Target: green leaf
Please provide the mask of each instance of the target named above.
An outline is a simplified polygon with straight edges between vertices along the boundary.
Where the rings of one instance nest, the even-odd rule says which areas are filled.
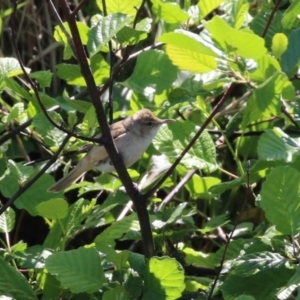
[[[95,248],[82,248],[65,252],[57,252],[46,259],[46,267],[49,272],[50,273],[57,276],[63,287],[70,289],[74,293],[84,293],[82,292],[92,293],[98,291],[103,285],[105,280],[99,254]]]
[[[103,294],[102,300],[120,299],[121,300],[131,300],[132,298],[129,293],[123,286],[118,286],[116,287],[111,289],[107,291]]]
[[[0,56],[0,79],[7,77],[14,77],[23,74],[23,72],[19,63],[17,59],[8,57],[2,58]],[[25,68],[26,72],[29,73],[30,73],[30,69],[29,68]]]
[[[266,130],[266,132],[262,134],[259,140],[257,149],[260,160],[275,161],[282,161],[289,162],[295,161],[296,157],[300,155],[299,144],[295,139],[291,138],[286,134],[279,128],[275,127],[276,128]]]
[[[278,291],[278,289],[285,285],[287,280],[295,273],[295,271],[286,267],[281,267],[279,268],[268,269],[257,273],[251,276],[247,277],[243,277],[233,272],[229,274],[226,278],[221,288],[224,299],[235,299],[239,296],[244,294],[253,296],[255,299],[259,299],[270,300],[278,299],[276,295]]]
[[[247,0],[240,0],[236,1],[233,1],[232,5],[231,16],[232,20],[232,24],[235,29],[240,29],[246,21],[249,8],[249,4]]]
[[[60,25],[56,25],[58,26],[55,26],[54,37],[55,40],[63,44],[64,48],[64,52],[63,57],[65,60],[69,59],[74,55],[71,47],[69,43],[68,38],[64,32],[61,28]],[[86,45],[87,43],[87,38],[89,30],[89,29],[86,24],[85,24],[81,22],[76,22],[76,25],[78,29],[80,38],[83,44]],[[67,34],[68,32],[69,37],[71,37],[71,32],[69,26],[67,22],[64,22],[63,25],[66,30]]]
[[[99,242],[100,246],[103,243],[110,245],[114,245],[115,244],[115,240],[121,238],[125,233],[129,231],[133,231],[139,233],[140,229],[140,226],[138,221],[137,220],[136,214],[131,214],[131,215],[124,218],[123,219],[113,223],[110,227],[106,228],[103,232],[96,237],[94,241],[97,245]]]
[[[106,4],[107,14],[122,13],[129,15],[132,17],[136,15],[137,11],[137,9],[141,6],[142,2],[142,0],[106,0],[105,2]],[[103,12],[102,0],[96,0],[96,2],[100,10]]]
[[[66,135],[67,134],[63,133],[58,129],[52,125],[42,112],[40,113],[34,117],[33,121],[33,125],[38,133],[40,134],[46,144],[52,147],[59,147],[63,141]],[[50,112],[49,114],[52,118],[57,124],[62,124],[63,121],[62,121],[61,117],[58,113],[54,112]]]
[[[81,73],[80,67],[78,65],[74,65],[63,63],[61,64],[57,64],[56,66],[57,72],[56,72],[58,77],[62,79],[67,81],[67,83],[71,85],[86,86],[86,83]]]
[[[298,1],[291,1],[291,2],[286,11],[285,11],[281,22],[284,28],[287,29],[291,29],[294,27],[300,26],[299,25],[299,20],[300,6],[300,2]]]
[[[31,96],[27,89],[26,89],[20,85],[17,81],[12,78],[6,78],[5,81],[6,86],[9,91],[15,95],[16,100],[19,98],[17,97],[21,97],[29,101],[30,101],[32,97]],[[0,83],[1,81],[1,74],[0,76]]]
[[[285,266],[288,261],[286,257],[283,256],[278,253],[266,252],[255,252],[257,253],[252,253],[241,257],[234,261],[234,265],[235,273],[243,277],[247,277],[257,273],[263,270],[271,269],[270,270]]]
[[[244,128],[250,123],[258,120],[272,116],[277,116],[281,115],[281,108],[282,104],[280,99],[281,95],[291,87],[293,89],[289,80],[285,74],[277,72],[272,77],[267,80],[262,84],[256,88],[248,100],[244,115],[243,121],[241,126]]]
[[[182,10],[178,4],[174,3],[164,2],[160,0],[151,0],[152,4],[152,9],[153,11],[159,18],[164,20],[165,22],[170,24],[179,23],[186,21],[189,17],[188,13]]]
[[[144,294],[141,300],[173,300],[178,299],[181,295],[185,287],[184,278],[184,271],[181,265],[174,259],[167,257],[152,257],[149,261],[149,269],[145,276],[147,277],[145,281]]]
[[[43,269],[45,266],[45,262],[46,258],[53,254],[51,252],[40,245],[36,245],[26,249],[26,250],[21,252],[17,252],[19,264],[24,268],[34,269],[33,268],[39,269]]]
[[[68,216],[65,218],[55,222],[45,240],[43,244],[44,248],[55,249],[59,248],[64,250],[65,245],[63,244],[63,240],[72,238],[82,230],[82,224],[85,219],[90,215],[94,207],[95,203],[94,201],[89,202],[88,200],[78,199],[75,203],[69,206],[68,212]]]
[[[71,107],[77,111],[82,113],[86,113],[92,106],[92,103],[85,101],[81,100],[77,100],[65,99],[66,103],[71,106]]]
[[[147,38],[148,34],[147,33],[143,31],[139,31],[130,27],[126,26],[125,25],[117,34],[117,40],[122,46],[133,45],[134,45]]]
[[[264,56],[257,60],[257,69],[253,72],[249,73],[250,78],[258,83],[263,83],[279,71],[281,71],[281,68],[278,61],[273,57],[269,55],[264,55]]]
[[[280,58],[281,56],[286,50],[288,46],[288,40],[285,34],[281,33],[276,33],[278,34],[275,34],[272,40],[272,51],[274,55],[276,58]]]
[[[153,144],[157,150],[167,155],[171,161],[180,155],[200,128],[187,121],[183,123],[178,121],[168,126],[162,126],[154,140],[153,139]],[[209,172],[215,171],[217,167],[215,146],[209,134],[205,131],[204,131],[181,161],[184,166],[189,169],[203,169]]]
[[[300,45],[299,41],[300,37],[300,28],[296,28],[298,29],[293,30],[289,36],[288,39],[288,46],[286,51],[282,54],[281,59],[281,63],[283,71],[288,75],[292,76],[293,75],[297,68],[297,64],[299,64],[300,60]]]
[[[47,71],[37,71],[30,74],[30,78],[31,78],[35,79],[38,83],[40,87],[40,88],[44,89],[43,88],[49,87],[51,86],[51,82],[53,74],[50,70],[45,70]]]
[[[32,216],[37,216],[36,205],[53,197],[50,193],[45,192],[50,186],[53,182],[53,177],[49,175],[45,174],[41,177],[27,190],[16,200],[15,205],[20,209],[26,209]],[[1,191],[5,197],[9,198],[13,196],[15,192],[19,189],[19,184],[17,180],[10,174],[6,176],[1,180]],[[30,167],[25,167],[28,168]]]
[[[265,212],[267,219],[271,222],[276,225],[277,230],[281,231],[283,234],[294,235],[299,232],[300,228],[300,218],[299,220],[300,208],[299,204],[300,198],[300,174],[294,169],[288,166],[283,167],[279,167],[272,170],[267,176],[262,188],[260,205]]]
[[[7,119],[6,122],[9,123],[14,120],[21,116],[23,113],[24,115],[24,103],[16,103],[13,107],[8,116],[7,115]]]
[[[29,300],[33,299],[36,300],[38,299],[35,294],[33,290],[27,281],[27,279],[22,275],[14,268],[9,265],[7,261],[5,261],[0,255],[0,267],[1,271],[0,282],[0,294],[3,296],[9,296],[14,299],[23,300]]]
[[[116,14],[109,15],[100,19],[98,23],[90,29],[88,36],[88,40],[87,47],[90,55],[92,56],[101,50],[102,51],[107,51],[109,48],[103,48],[122,28],[130,23],[131,17],[123,13],[114,13]]]
[[[15,221],[15,213],[13,209],[12,208],[8,208],[5,212],[0,215],[0,232],[4,233],[8,233],[10,232],[14,229]]]
[[[200,16],[202,20],[204,18],[215,9],[220,6],[221,3],[225,1],[223,0],[202,0],[198,2],[198,6],[200,11]]]
[[[125,81],[122,83],[126,86],[140,93],[147,95],[154,94],[152,93],[160,94],[166,89],[170,88],[172,84],[175,80],[177,76],[177,68],[173,66],[170,60],[167,56],[163,51],[155,50],[150,50],[142,53],[138,57],[137,62],[132,75]]]
[[[199,230],[199,231],[204,234],[210,232],[218,227],[224,226],[225,225],[230,222],[228,219],[228,215],[224,214],[212,218],[202,226],[204,227]]]
[[[217,69],[216,53],[212,49],[209,45],[202,40],[202,38],[195,34],[181,30],[176,32],[170,33],[166,33],[159,37],[158,41],[166,43],[166,52],[169,57],[174,65],[178,66],[181,70],[186,70],[197,73],[202,73],[212,71]]]
[[[222,18],[218,16],[214,16],[213,19],[205,24],[205,28],[210,32],[212,38],[218,45],[226,54],[232,54],[240,56],[244,58],[250,58],[257,59],[261,57],[267,53],[267,50],[264,45],[264,40],[260,37],[252,33],[237,30],[229,26]],[[251,45],[251,47],[248,46]]]
[[[187,265],[199,266],[202,267],[213,268],[215,267],[214,258],[214,253],[204,253],[200,251],[196,251],[193,249],[189,247],[185,247],[182,251],[184,256],[184,261],[185,261]]]
[[[199,175],[195,174],[194,174],[190,180],[189,180],[185,186],[189,192],[191,197],[194,199],[205,198],[209,199],[213,197],[213,194],[209,193],[209,189],[213,186],[218,184],[222,181],[218,178],[214,177],[200,177]]]
[[[36,206],[37,213],[41,216],[50,219],[62,219],[66,217],[68,212],[68,204],[64,199],[58,198],[54,198],[56,199],[51,199],[47,201],[41,203]]]

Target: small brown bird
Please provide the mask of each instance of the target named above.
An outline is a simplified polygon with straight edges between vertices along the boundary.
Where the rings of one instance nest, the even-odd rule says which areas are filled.
[[[148,109],[143,109],[121,121],[116,122],[110,126],[112,137],[126,167],[128,168],[138,160],[146,150],[151,143],[161,125],[175,121],[172,119],[167,119],[163,120],[158,118]],[[104,146],[92,146],[86,155],[77,165],[73,170],[51,187],[50,187],[48,191],[53,192],[59,192],[67,188],[89,170],[95,168],[103,172],[109,173],[115,171],[115,169]],[[101,134],[97,136],[97,138],[101,137]]]

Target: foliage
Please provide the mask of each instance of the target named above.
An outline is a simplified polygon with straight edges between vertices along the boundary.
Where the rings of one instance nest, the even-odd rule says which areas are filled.
[[[284,1],[227,0],[171,1],[153,0],[87,1],[69,16],[63,8],[68,3],[64,0],[19,3],[15,8],[10,0],[0,10],[1,57],[0,65],[0,196],[3,207],[0,216],[0,296],[9,299],[234,299],[289,299],[298,295],[299,286],[300,178],[299,126],[300,2],[296,0]],[[93,136],[99,132],[99,116],[90,87],[93,80],[98,87],[98,106],[103,105],[107,110],[109,123],[146,107],[162,118],[177,118],[176,122],[162,128],[145,154],[128,172],[147,199],[147,215],[141,213],[138,203],[125,192],[122,186],[129,187],[125,179],[93,171],[85,175],[84,180],[74,184],[64,193],[54,194],[46,191],[81,158],[84,146],[93,142],[83,138]],[[87,55],[87,61],[92,77],[88,77],[81,64],[85,61],[79,50],[81,42]],[[147,255],[153,237],[155,247],[154,257]],[[9,25],[12,31],[12,40],[6,33]],[[20,57],[13,55],[13,47],[20,52]],[[149,216],[151,231],[145,228]]]

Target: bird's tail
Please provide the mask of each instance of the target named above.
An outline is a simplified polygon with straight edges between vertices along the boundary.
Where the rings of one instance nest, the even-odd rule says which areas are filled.
[[[52,192],[57,193],[67,188],[73,183],[77,180],[88,171],[93,168],[92,167],[84,158],[83,160],[79,162],[77,166],[64,177],[48,189],[49,192]]]

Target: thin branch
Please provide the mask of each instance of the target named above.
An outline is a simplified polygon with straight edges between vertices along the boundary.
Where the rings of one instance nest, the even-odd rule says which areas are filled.
[[[7,141],[11,139],[18,134],[23,130],[32,124],[32,119],[30,119],[28,120],[19,126],[15,128],[14,129],[9,131],[10,132],[1,138],[0,139],[0,145],[1,145]]]
[[[63,150],[69,140],[71,136],[72,135],[67,135],[65,138],[57,151],[51,158],[39,171],[36,175],[29,180],[26,184],[19,188],[19,190],[3,205],[0,209],[0,215],[4,212],[5,212],[7,208],[11,206],[18,198],[20,196],[38,180],[45,172],[57,159],[59,155]]]
[[[60,0],[59,2],[70,28],[76,50],[77,55],[82,74],[86,82],[89,93],[96,112],[97,119],[102,130],[102,138],[103,144],[128,194],[134,203],[137,213],[140,225],[144,251],[145,256],[148,258],[152,257],[154,253],[154,247],[149,217],[145,198],[140,195],[139,191],[135,188],[121,157],[118,152],[114,144],[106,118],[103,106],[99,98],[98,90],[90,68],[88,64],[87,57],[81,40],[79,34],[75,18],[72,14],[66,0]]]
[[[157,183],[157,184],[148,191],[145,195],[145,197],[148,197],[154,193],[171,174],[176,167],[191,148],[200,136],[202,133],[212,120],[223,104],[227,99],[234,89],[236,84],[235,83],[231,83],[230,87],[228,89],[215,107],[209,116],[205,121],[199,130],[190,142],[182,152],[177,158],[170,168],[162,177]]]
[[[217,275],[214,280],[213,284],[210,290],[210,292],[207,299],[210,300],[212,297],[213,292],[220,276],[223,268],[224,262],[225,264],[226,255],[229,245],[232,239],[234,233],[236,229],[242,213],[244,210],[247,203],[249,199],[251,190],[250,179],[250,163],[248,160],[247,173],[247,187],[246,192],[245,199],[240,211],[239,215],[234,224],[234,226],[227,240],[222,256],[220,264],[219,271]]]
[[[270,16],[267,23],[261,36],[264,37],[265,37],[270,26],[275,14],[279,7],[282,0],[277,0],[276,4],[273,8]]]
[[[108,41],[109,51],[109,62],[110,68],[109,72],[110,72],[108,83],[108,103],[109,119],[109,123],[112,124],[113,122],[113,85],[114,81],[113,76],[113,61],[114,53],[112,48],[112,44],[111,40]],[[103,13],[104,17],[107,16],[106,0],[102,0]]]
[[[160,211],[164,205],[165,206],[174,196],[186,183],[197,171],[198,170],[190,170],[182,179],[173,189],[164,199],[160,204],[156,211]]]

